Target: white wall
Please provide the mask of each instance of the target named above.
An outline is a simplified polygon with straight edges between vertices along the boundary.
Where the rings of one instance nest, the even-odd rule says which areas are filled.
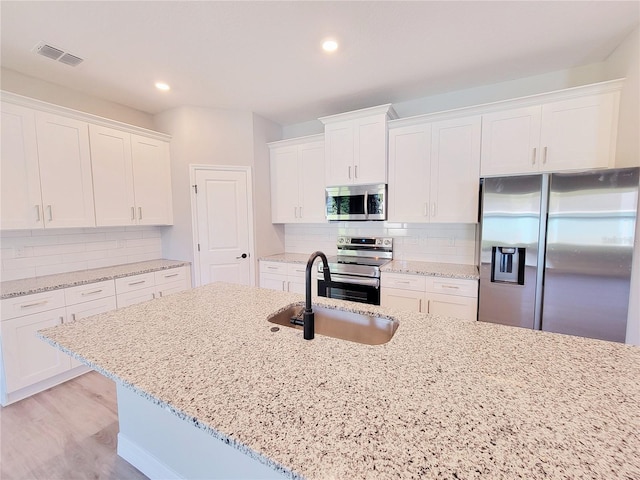
[[[476,224],[403,224],[387,222],[338,222],[334,223],[312,225],[290,224],[285,225],[285,252],[309,254],[318,249],[329,255],[337,254],[336,241],[338,236],[386,236],[394,238],[394,259],[475,265],[476,241]]]
[[[144,112],[111,102],[54,84],[21,74],[12,70],[1,68],[0,73],[0,88],[3,90],[84,112],[153,130],[154,126],[153,116]]]
[[[161,232],[159,227],[134,226],[130,227],[113,227],[12,231],[0,232],[1,247],[0,254],[1,261],[0,280],[5,281],[116,265],[161,258]]]

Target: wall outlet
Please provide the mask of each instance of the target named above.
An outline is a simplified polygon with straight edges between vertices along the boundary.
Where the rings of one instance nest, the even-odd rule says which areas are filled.
[[[23,246],[19,246],[14,248],[14,254],[15,258],[22,258],[26,256],[26,248]]]
[[[117,241],[117,248],[125,248],[126,246],[126,240],[123,240],[121,239]]]

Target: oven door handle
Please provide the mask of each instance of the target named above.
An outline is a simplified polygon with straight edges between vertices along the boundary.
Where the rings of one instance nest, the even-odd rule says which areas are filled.
[[[369,219],[368,218],[369,214],[368,209],[368,195],[369,197],[368,191],[365,191],[364,204],[364,212],[365,218]]]
[[[339,283],[359,285],[368,286],[378,288],[379,286],[379,279],[375,278],[357,277],[358,278],[350,277],[341,277],[336,275],[332,275],[331,279],[331,283]]]

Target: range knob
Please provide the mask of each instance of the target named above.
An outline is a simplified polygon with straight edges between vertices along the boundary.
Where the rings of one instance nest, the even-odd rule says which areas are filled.
[[[383,245],[386,246],[390,246],[391,244],[391,239],[387,238],[385,238],[383,242]]]
[[[338,239],[338,243],[340,244],[344,244],[345,242],[345,238],[343,237],[339,237]]]

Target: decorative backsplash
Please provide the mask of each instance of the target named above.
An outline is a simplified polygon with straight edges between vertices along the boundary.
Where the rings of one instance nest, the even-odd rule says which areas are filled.
[[[285,251],[289,253],[310,253],[318,249],[330,255],[336,255],[336,240],[339,235],[350,236],[388,236],[394,238],[394,259],[401,260],[465,264],[472,265],[476,264],[476,224],[428,224],[424,225],[383,222],[335,222],[337,223],[307,225],[299,224],[285,224]]]
[[[1,261],[0,280],[4,281],[109,266],[162,258],[161,227],[134,226],[126,227],[82,228],[45,230],[5,231],[0,234],[0,257]]]

